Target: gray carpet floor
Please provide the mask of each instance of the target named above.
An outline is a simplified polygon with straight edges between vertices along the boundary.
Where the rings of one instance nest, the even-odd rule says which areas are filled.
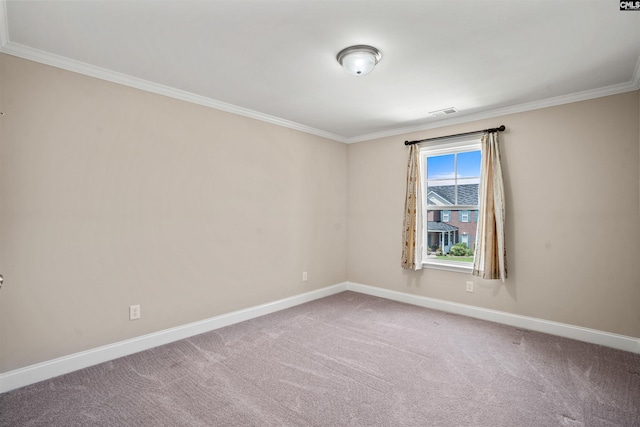
[[[0,426],[629,426],[640,426],[640,355],[399,303],[352,292],[343,293],[64,375],[0,395]]]

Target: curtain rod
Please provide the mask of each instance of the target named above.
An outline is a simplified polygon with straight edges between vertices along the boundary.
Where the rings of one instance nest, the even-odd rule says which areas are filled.
[[[404,145],[411,145],[423,142],[430,141],[445,139],[462,136],[466,136],[481,133],[486,133],[501,132],[506,130],[506,126],[502,125],[496,128],[490,128],[482,130],[475,131],[457,134],[445,136],[430,138],[420,140],[412,141],[405,141]]]

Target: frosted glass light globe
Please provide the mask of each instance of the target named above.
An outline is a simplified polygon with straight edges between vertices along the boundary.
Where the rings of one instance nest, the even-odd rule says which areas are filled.
[[[374,68],[381,58],[381,53],[374,47],[363,45],[357,45],[342,50],[337,56],[338,61],[348,73],[357,76],[362,76],[370,73]]]

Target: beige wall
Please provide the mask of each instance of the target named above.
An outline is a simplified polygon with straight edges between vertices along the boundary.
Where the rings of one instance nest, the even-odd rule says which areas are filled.
[[[354,282],[640,337],[640,275],[636,260],[640,234],[640,95],[636,92],[424,132],[347,145],[227,113],[159,96],[0,54],[0,157],[0,269],[6,280],[0,295],[0,373],[46,360],[349,280]],[[500,124],[508,126],[502,143],[507,195],[507,236],[510,278],[505,285],[458,273],[430,270],[409,273],[400,269],[400,243],[407,149],[402,141],[479,129]],[[142,320],[128,321],[128,305],[142,305]],[[476,281],[475,293],[465,293],[465,280]],[[309,282],[301,283],[301,271],[309,271]]]
[[[0,373],[38,362],[339,283],[346,281],[346,144],[68,72],[0,54],[2,126],[0,136],[1,270],[6,282],[0,294]],[[128,321],[128,306],[141,303],[142,319]],[[308,271],[310,281],[302,283],[302,271]]]
[[[640,269],[638,265],[640,240],[639,183],[639,91],[407,135],[349,145],[348,153],[349,196],[348,275],[350,281],[395,290],[632,336],[640,337]],[[509,275],[507,282],[478,280],[471,275],[427,269],[417,272],[407,272],[400,269],[401,231],[407,152],[403,141],[457,133],[496,126],[504,123],[508,130],[501,135],[507,203],[506,210],[507,220],[506,229]],[[467,279],[476,281],[475,293],[464,292]]]

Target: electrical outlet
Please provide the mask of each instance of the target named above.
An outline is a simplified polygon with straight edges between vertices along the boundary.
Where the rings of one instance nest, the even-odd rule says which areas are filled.
[[[140,305],[133,305],[129,307],[129,319],[132,320],[140,319],[141,315],[140,309]]]
[[[469,292],[474,292],[474,285],[473,281],[467,281],[466,284],[466,291]]]
[[[302,275],[302,281],[306,281],[305,282],[308,280],[308,276],[307,272],[303,272]]]

